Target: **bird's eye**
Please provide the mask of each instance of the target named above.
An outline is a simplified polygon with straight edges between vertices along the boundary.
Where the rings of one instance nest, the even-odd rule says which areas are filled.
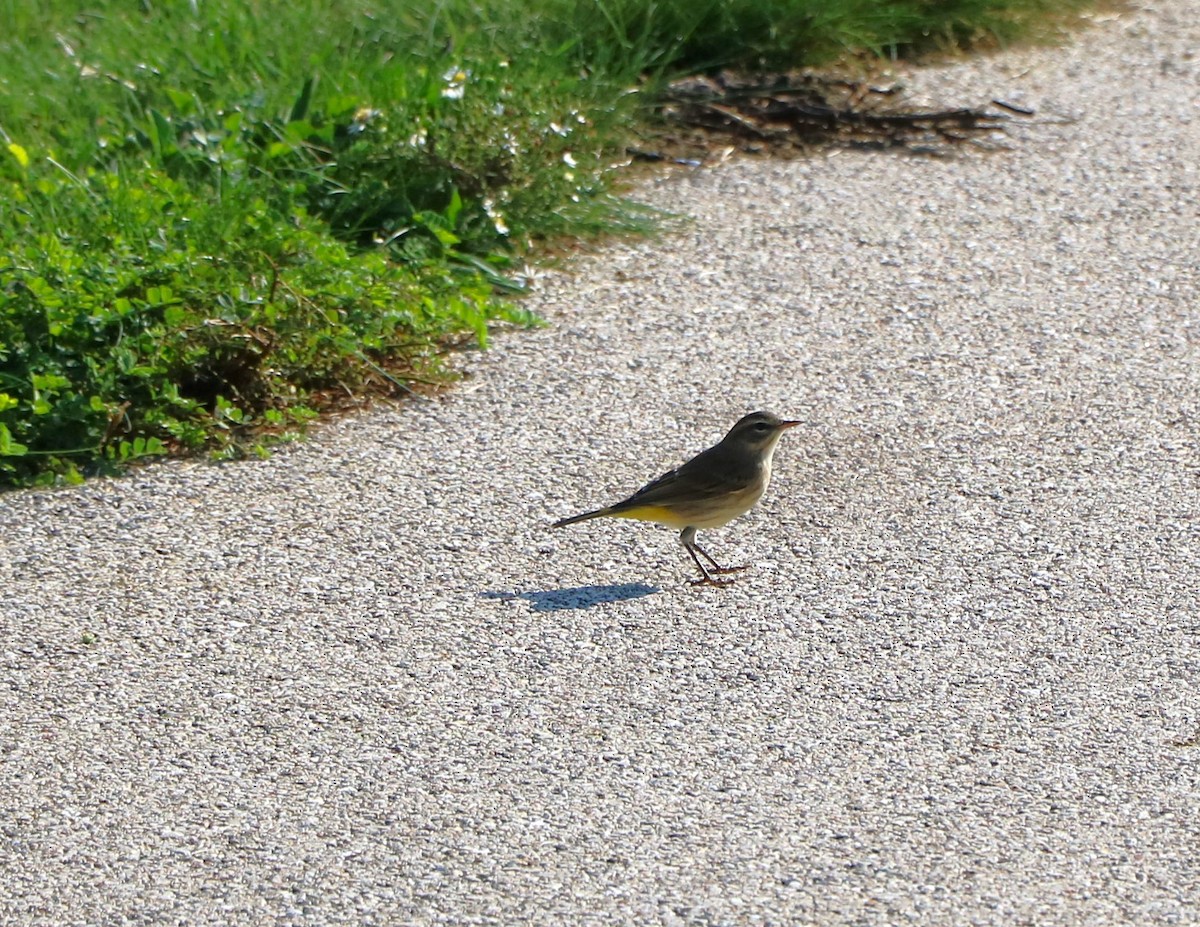
[[[761,432],[765,432],[770,430],[770,426],[764,422],[757,422],[754,427],[756,431]]]

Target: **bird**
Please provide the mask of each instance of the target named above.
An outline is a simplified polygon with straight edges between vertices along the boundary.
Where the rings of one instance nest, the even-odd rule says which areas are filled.
[[[680,530],[680,541],[701,573],[701,579],[691,580],[692,585],[726,586],[734,581],[717,576],[745,570],[747,566],[723,567],[696,542],[697,530],[720,527],[750,510],[766,491],[770,481],[773,454],[784,431],[803,423],[795,420],[783,420],[770,412],[758,411],[742,416],[720,442],[649,483],[627,498],[612,505],[559,520],[552,527],[559,528],[600,517],[616,517],[655,522]]]

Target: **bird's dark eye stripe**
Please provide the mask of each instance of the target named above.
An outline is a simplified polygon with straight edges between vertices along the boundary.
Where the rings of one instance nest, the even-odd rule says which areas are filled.
[[[754,425],[756,431],[764,431],[769,430],[769,425],[764,422],[759,422]]]

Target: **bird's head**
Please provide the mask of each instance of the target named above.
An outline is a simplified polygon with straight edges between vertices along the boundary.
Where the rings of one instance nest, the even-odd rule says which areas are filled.
[[[783,420],[770,412],[758,411],[746,415],[735,424],[721,443],[745,449],[757,454],[768,454],[774,447],[785,430],[803,424],[796,420]]]

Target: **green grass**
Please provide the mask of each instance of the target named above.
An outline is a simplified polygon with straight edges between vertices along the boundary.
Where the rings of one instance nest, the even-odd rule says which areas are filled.
[[[269,436],[295,433],[323,407],[438,376],[448,338],[468,331],[482,344],[495,321],[533,322],[510,297],[521,289],[518,267],[539,242],[648,228],[652,219],[613,194],[614,166],[633,125],[645,117],[656,79],[715,66],[796,67],[863,50],[893,54],[1013,39],[1085,0],[500,0],[251,3],[244,0],[142,1],[0,0],[0,333],[0,485],[48,484],[116,470],[138,457],[203,451],[226,457],[262,450]]]

